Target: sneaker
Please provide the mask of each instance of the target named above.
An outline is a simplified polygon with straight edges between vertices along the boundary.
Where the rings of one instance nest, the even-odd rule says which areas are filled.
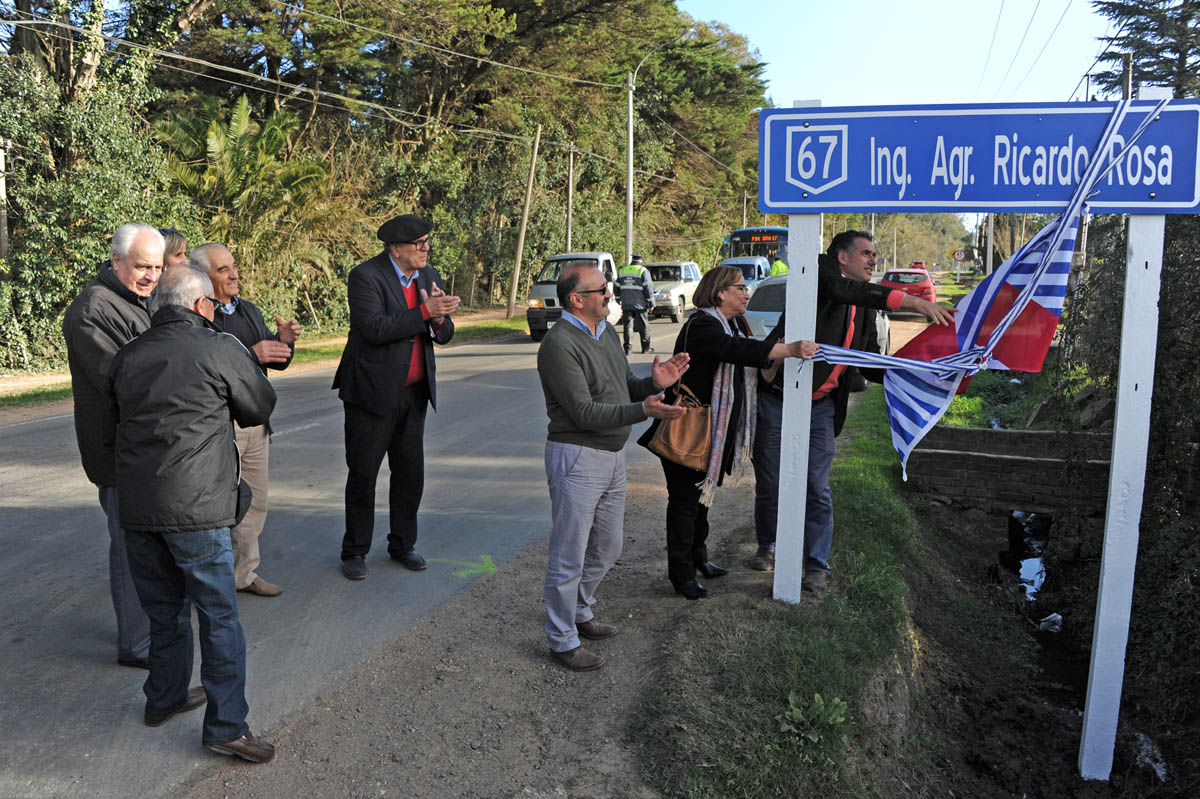
[[[765,572],[774,572],[775,551],[768,547],[759,547],[755,555],[747,562],[747,566],[752,569]]]

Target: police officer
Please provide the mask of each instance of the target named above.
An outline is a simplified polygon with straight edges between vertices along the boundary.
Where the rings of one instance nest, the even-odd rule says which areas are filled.
[[[771,265],[770,272],[771,277],[786,275],[788,274],[788,266],[784,259],[784,254],[781,249],[771,254],[773,261]]]
[[[653,307],[654,288],[650,274],[643,264],[643,255],[636,254],[631,257],[631,264],[621,269],[618,278],[622,315],[620,322],[623,327],[624,350],[627,355],[631,352],[630,325],[633,324],[640,336],[642,353],[651,352],[648,313]]]

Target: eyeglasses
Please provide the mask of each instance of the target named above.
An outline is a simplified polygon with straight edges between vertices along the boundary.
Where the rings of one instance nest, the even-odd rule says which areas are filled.
[[[214,308],[220,308],[223,304],[221,301],[213,297],[207,297],[206,299],[211,303]]]
[[[599,288],[588,290],[578,290],[572,293],[583,295],[584,294],[598,293],[607,292],[608,290],[607,286]]]
[[[431,240],[427,237],[416,241],[404,242],[406,244],[412,245],[415,249],[427,251],[431,249]]]
[[[738,290],[745,294],[750,294],[750,287],[744,284],[734,284],[728,287],[731,289]]]

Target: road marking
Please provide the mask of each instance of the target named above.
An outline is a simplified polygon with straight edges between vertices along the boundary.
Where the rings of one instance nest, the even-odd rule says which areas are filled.
[[[321,423],[311,423],[280,431],[276,431],[272,433],[272,437],[278,437],[321,426]]]
[[[485,574],[497,571],[496,567],[490,555],[481,555],[481,562],[471,562],[440,558],[427,558],[428,562],[444,563],[457,565],[467,567],[454,572],[455,576],[463,578],[476,574]]]
[[[57,420],[72,417],[74,413],[69,413],[60,415],[38,418],[25,421],[0,425],[0,429],[8,429],[40,422]]]

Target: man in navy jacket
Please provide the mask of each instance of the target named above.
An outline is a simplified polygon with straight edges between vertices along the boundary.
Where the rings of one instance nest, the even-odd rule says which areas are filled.
[[[347,480],[345,492],[346,529],[341,548],[342,572],[349,580],[364,580],[367,570],[365,559],[372,542],[376,479],[385,452],[388,456],[390,469],[388,550],[391,557],[410,570],[425,570],[425,560],[414,550],[417,537],[417,514],[423,490],[423,432],[427,404],[436,407],[434,342],[447,344],[455,331],[450,315],[458,306],[460,298],[444,294],[439,273],[427,265],[432,222],[408,213],[382,224],[376,236],[386,245],[384,251],[353,269],[347,282],[351,324],[347,343],[332,385],[344,403]]]

